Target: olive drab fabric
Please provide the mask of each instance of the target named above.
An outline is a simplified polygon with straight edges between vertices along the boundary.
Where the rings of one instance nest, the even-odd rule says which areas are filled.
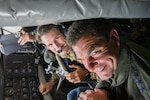
[[[150,86],[148,80],[150,80],[150,50],[146,49],[141,46],[134,43],[132,42],[126,41],[122,43],[121,44],[120,57],[116,72],[114,76],[114,78],[104,81],[98,80],[100,82],[97,84],[97,88],[101,88],[106,87],[104,88],[109,88],[110,96],[111,96],[117,100],[150,100]]]

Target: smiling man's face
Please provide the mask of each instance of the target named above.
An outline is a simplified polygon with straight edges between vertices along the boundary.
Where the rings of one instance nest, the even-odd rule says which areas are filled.
[[[45,44],[46,47],[50,50],[55,53],[58,53],[60,50],[62,54],[63,53],[67,52],[67,46],[69,45],[67,45],[65,36],[61,33],[59,33],[61,32],[54,28],[52,29],[47,33],[41,36],[41,40],[43,44]]]
[[[119,49],[117,45],[116,47],[116,40],[115,40],[111,38],[107,41],[104,39],[99,39],[96,37],[89,35],[85,34],[82,38],[80,38],[76,44],[72,46],[80,62],[82,62],[88,71],[89,70],[91,72],[95,72],[102,80],[106,80],[112,77],[115,72],[117,64],[119,52]]]

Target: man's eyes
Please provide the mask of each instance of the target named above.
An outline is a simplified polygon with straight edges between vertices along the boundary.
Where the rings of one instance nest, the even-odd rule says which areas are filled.
[[[91,54],[91,56],[96,56],[98,54],[102,53],[102,50],[96,50],[95,52],[94,50]]]
[[[62,35],[58,35],[58,37],[57,35],[55,39],[59,39],[61,36]]]
[[[100,46],[102,47],[97,47],[90,51],[92,52],[88,54],[90,54],[90,56],[95,56],[99,55],[103,53],[107,50],[107,47],[105,46]]]
[[[58,36],[54,39],[59,39],[59,36]]]

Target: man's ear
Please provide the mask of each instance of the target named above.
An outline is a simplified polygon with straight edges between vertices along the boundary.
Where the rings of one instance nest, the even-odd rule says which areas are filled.
[[[113,29],[110,31],[110,39],[114,40],[116,42],[116,46],[118,46],[119,48],[120,44],[120,38],[118,33],[117,30]]]

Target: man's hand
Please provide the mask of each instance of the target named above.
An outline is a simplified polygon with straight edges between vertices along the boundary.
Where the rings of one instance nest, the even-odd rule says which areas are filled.
[[[81,92],[79,96],[78,100],[109,100],[107,95],[107,91],[103,89],[96,89],[92,90],[86,90],[85,92]]]
[[[39,89],[40,93],[44,94],[42,95],[49,93],[52,89],[55,83],[52,81],[51,81],[44,83],[40,83]]]
[[[86,79],[86,74],[89,72],[87,70],[77,65],[73,64],[68,66],[71,68],[75,68],[76,70],[73,72],[67,73],[65,76],[68,81],[72,83],[78,83]]]
[[[31,35],[23,30],[20,30],[18,34],[20,34],[20,39],[19,37],[18,43],[21,45],[23,45],[28,42],[33,42],[35,40],[35,36]]]

